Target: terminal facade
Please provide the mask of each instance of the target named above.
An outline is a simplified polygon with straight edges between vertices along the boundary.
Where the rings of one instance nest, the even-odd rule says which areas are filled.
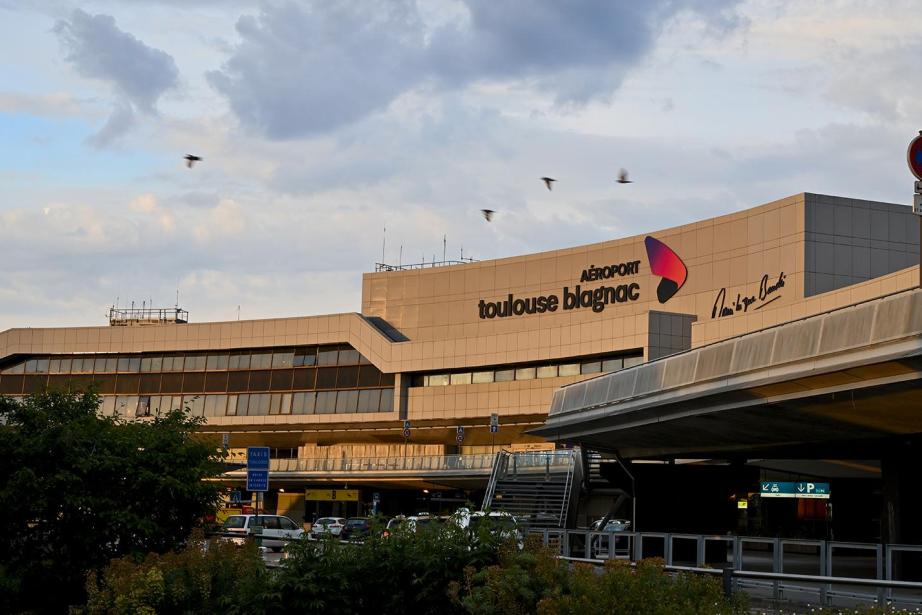
[[[207,421],[202,432],[228,444],[232,459],[241,460],[247,446],[271,447],[271,471],[266,506],[297,519],[332,514],[347,516],[378,510],[391,514],[449,510],[483,496],[496,451],[542,451],[581,443],[552,435],[546,422],[555,391],[566,385],[639,366],[667,356],[919,285],[919,222],[907,206],[811,194],[800,194],[737,213],[612,241],[490,261],[377,267],[363,276],[361,313],[208,323],[187,322],[185,313],[115,313],[108,327],[16,328],[0,333],[0,394],[17,396],[50,388],[92,387],[103,396],[102,411],[140,420],[168,408],[187,407]],[[851,479],[880,480],[879,463],[834,465],[833,469],[752,462],[743,455],[743,469],[722,459],[677,459],[674,453],[657,455],[650,446],[636,461],[682,465],[684,474],[708,482],[710,476],[753,482],[839,475]],[[789,514],[784,521],[829,520],[826,510],[811,503]],[[227,483],[241,490],[243,473],[230,471]],[[652,465],[640,472],[659,480]]]

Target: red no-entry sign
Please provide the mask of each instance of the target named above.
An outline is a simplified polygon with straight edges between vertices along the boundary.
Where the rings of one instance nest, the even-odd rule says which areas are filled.
[[[907,162],[912,173],[917,179],[922,180],[922,132],[920,135],[916,137],[911,141],[907,151]]]

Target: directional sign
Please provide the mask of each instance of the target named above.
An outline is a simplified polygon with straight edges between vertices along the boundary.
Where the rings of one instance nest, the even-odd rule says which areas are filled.
[[[269,491],[269,447],[249,447],[247,450],[247,481],[246,488],[248,491],[261,492]]]
[[[456,441],[460,444],[463,442],[464,438],[464,427],[462,426],[458,426],[456,432]]]
[[[264,492],[268,491],[269,479],[269,470],[248,470],[247,473],[246,490],[254,492]]]
[[[235,490],[230,493],[230,500],[231,504],[239,505],[241,502],[241,493],[239,490]]]
[[[761,496],[764,498],[791,498],[814,499],[829,499],[830,495],[830,487],[829,483],[823,482],[784,482],[762,481],[761,486]]]
[[[411,434],[411,424],[409,420],[405,420],[403,423],[403,437],[405,438],[409,438]]]
[[[499,425],[499,415],[494,413],[495,414],[491,414],[490,421],[490,433],[497,433]]]
[[[916,137],[911,141],[907,151],[907,161],[911,172],[916,178],[922,180],[922,131],[920,135]]]

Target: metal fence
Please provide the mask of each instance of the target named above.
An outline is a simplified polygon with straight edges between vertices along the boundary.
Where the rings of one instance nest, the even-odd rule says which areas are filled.
[[[560,558],[599,564],[616,559],[633,563],[651,557],[662,558],[668,570],[724,575],[728,590],[738,589],[767,601],[847,607],[874,602],[912,608],[922,608],[922,546],[716,535],[669,533],[604,532],[585,530],[564,530],[548,529],[529,532],[540,537],[544,545],[555,550]]]

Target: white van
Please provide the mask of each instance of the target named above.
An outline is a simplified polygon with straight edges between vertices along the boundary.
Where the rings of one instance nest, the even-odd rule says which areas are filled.
[[[279,552],[291,540],[278,540],[282,539],[297,539],[302,537],[304,530],[288,517],[277,515],[267,515],[259,514],[258,523],[262,530],[262,545],[271,549],[275,552]],[[244,536],[253,534],[252,529],[256,524],[257,515],[231,515],[223,524],[222,531],[231,534],[241,534],[241,539],[231,539],[240,544],[244,542]]]

